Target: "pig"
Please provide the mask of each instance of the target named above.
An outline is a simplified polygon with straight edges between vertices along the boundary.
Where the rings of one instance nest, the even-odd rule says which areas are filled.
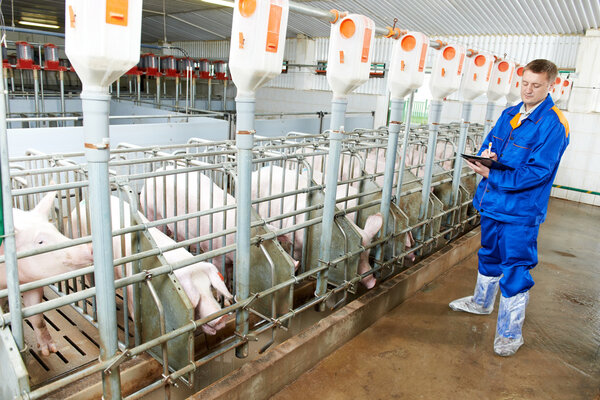
[[[266,166],[252,173],[252,198],[255,199],[269,196],[275,193],[281,193],[309,187],[308,176],[295,170],[284,169],[278,166]],[[299,193],[296,199],[289,197],[284,198],[283,203],[280,199],[259,203],[259,214],[263,216],[273,216],[282,214],[307,207],[307,194]],[[352,220],[352,215],[345,216],[361,236],[362,246],[368,246],[382,226],[382,215],[378,213],[367,218],[364,229],[359,228]],[[303,245],[303,229],[293,231],[294,259],[300,259]],[[370,250],[361,252],[358,270],[361,274],[370,270],[369,257]],[[357,189],[347,185],[338,186],[336,197],[340,198],[357,194]],[[372,274],[362,279],[362,284],[369,289],[375,285],[376,279]],[[294,225],[293,218],[289,217],[282,220],[282,224],[284,228]],[[304,213],[296,215],[296,224],[304,222],[305,218]],[[353,207],[356,203],[356,199],[348,201],[347,207]],[[349,192],[346,194],[347,188]]]
[[[48,218],[57,193],[53,191],[46,194],[37,206],[32,211],[24,211],[13,207],[16,250],[18,252],[28,251],[71,241],[70,239],[60,233],[54,225],[49,222]],[[20,284],[32,282],[64,273],[90,265],[93,261],[92,243],[88,243],[18,259],[18,278]],[[33,327],[37,343],[37,348],[45,356],[58,351],[57,347],[48,330],[42,315],[38,314],[28,318]],[[43,288],[26,291],[22,294],[25,307],[31,306],[42,302]],[[4,263],[0,263],[0,289],[7,289],[6,267]],[[0,246],[0,255],[4,255],[5,241]]]
[[[212,264],[207,262],[199,262],[173,271],[184,290],[195,310],[195,318],[203,318],[221,310],[220,305],[213,296],[211,286],[228,301],[233,298],[216,267]],[[131,217],[129,204],[125,202],[121,203],[117,197],[111,195],[111,223],[114,230],[130,226]],[[131,234],[126,234],[124,239],[125,249],[122,248],[121,236],[113,236],[113,255],[115,259],[131,255]],[[193,257],[194,256],[182,247],[162,253],[166,261],[171,264]],[[156,228],[149,228],[148,231],[158,246],[162,248],[176,244],[173,240]],[[222,329],[228,320],[228,316],[224,316],[201,326],[204,332],[210,335],[216,334],[217,330]],[[85,208],[85,203],[81,202],[79,206],[81,221],[76,221],[77,210],[72,211],[72,220],[74,224],[79,223],[83,235],[87,235],[87,224]],[[131,285],[127,287],[128,299],[128,308],[131,315],[133,314],[133,292]],[[114,270],[118,279],[122,277],[122,269],[118,267]],[[130,275],[132,271],[131,264],[126,264],[126,274]],[[140,213],[139,215],[143,223],[150,222]],[[120,225],[122,209],[124,226]],[[77,231],[76,225],[73,232]]]
[[[383,152],[369,151],[364,161],[364,170],[365,174],[383,173],[385,170],[385,159]],[[352,163],[352,169],[348,157],[343,157],[341,165],[341,179],[346,180],[357,177],[361,175],[360,168],[360,163],[356,162]],[[405,236],[404,243],[406,249],[413,247],[415,242],[410,230]],[[313,170],[313,179],[318,183],[324,182],[324,176],[319,170]],[[382,188],[384,181],[384,176],[383,174],[375,178],[375,182]],[[361,185],[357,182],[353,182],[350,190],[356,192],[356,189]],[[395,171],[398,171],[400,157],[397,155],[395,163]],[[347,196],[340,192],[346,188],[342,187],[338,187],[338,197]],[[414,262],[415,258],[414,253],[408,253],[407,258]],[[406,157],[411,156],[416,159],[416,152],[412,152]]]
[[[156,171],[174,171],[165,177],[147,178],[140,194],[140,203],[145,215],[152,221],[181,215],[186,212],[186,199],[187,201],[187,212],[191,213],[204,210],[235,204],[235,199],[230,194],[226,193],[207,176],[200,172],[177,173],[175,168],[169,166]],[[211,233],[210,227],[211,219],[213,231],[225,230],[236,227],[236,212],[234,208],[226,211],[203,216],[199,220],[195,218],[167,224],[167,230],[178,235],[173,238],[177,241],[186,240],[186,225],[190,237],[207,235]],[[231,245],[235,243],[235,234],[231,233],[225,236],[225,245]],[[233,252],[227,252],[225,256],[225,265],[233,266]],[[200,248],[205,252],[210,250],[210,239],[199,243]],[[223,266],[222,255],[213,259],[215,266],[221,270]],[[213,250],[222,246],[222,237],[212,240]],[[162,195],[166,193],[166,205]],[[155,204],[154,200],[154,193],[157,193]],[[211,203],[210,195],[211,190],[213,194]],[[175,203],[175,194],[177,199]]]
[[[146,216],[151,220],[157,220],[181,215],[186,212],[186,199],[188,213],[207,210],[237,203],[234,197],[225,192],[205,174],[194,171],[167,175],[166,177],[148,178],[145,182],[140,194],[140,202]],[[236,227],[236,210],[233,208],[226,211],[203,216],[199,220],[194,218],[167,224],[168,231],[174,232],[176,227],[177,236],[174,240],[181,241],[188,239],[185,235],[186,225],[190,237],[207,235],[211,233]],[[232,278],[231,273],[234,261],[233,252],[227,252],[225,256],[225,265],[229,282]],[[226,235],[225,246],[233,245],[235,241],[235,233]],[[203,252],[210,251],[210,240],[200,242],[199,246]],[[284,248],[289,247],[289,242],[284,234],[277,238]],[[221,270],[223,266],[223,258],[220,256],[213,259],[215,266]],[[212,241],[213,250],[223,246],[221,237]],[[166,167],[156,171],[177,171],[172,167]],[[166,193],[166,209],[164,199],[162,193]],[[157,193],[156,204],[154,200],[154,193]],[[212,203],[209,195],[212,189]],[[294,260],[296,269],[299,262]],[[174,200],[175,194],[177,198],[176,205]],[[212,232],[210,225],[212,217]]]

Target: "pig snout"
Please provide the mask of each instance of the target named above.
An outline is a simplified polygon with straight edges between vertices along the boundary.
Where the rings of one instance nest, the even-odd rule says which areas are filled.
[[[69,264],[74,267],[81,267],[93,263],[93,248],[91,243],[87,243],[62,250],[66,252],[66,259]]]

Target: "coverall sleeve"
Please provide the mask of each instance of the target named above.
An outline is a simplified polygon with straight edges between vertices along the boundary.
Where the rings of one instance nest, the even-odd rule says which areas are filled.
[[[506,121],[507,117],[505,112],[503,112],[492,129],[490,131],[483,141],[481,147],[477,153],[478,156],[480,156],[484,150],[488,148],[490,140],[492,143],[492,152],[497,152],[497,144],[493,136],[498,135],[497,131],[499,131],[498,127],[501,127]]]
[[[491,169],[488,178],[489,183],[494,186],[505,191],[518,191],[530,189],[547,183],[547,179],[552,175],[558,163],[566,145],[566,132],[564,126],[558,121],[546,129],[546,137],[537,144],[532,150],[526,162],[518,168],[514,170],[502,170]]]

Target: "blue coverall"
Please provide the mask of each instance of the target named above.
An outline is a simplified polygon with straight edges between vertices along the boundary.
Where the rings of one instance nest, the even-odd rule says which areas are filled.
[[[488,177],[481,180],[472,203],[481,215],[482,246],[478,253],[479,259],[479,272],[486,276],[503,276],[500,281],[500,289],[504,297],[510,297],[529,290],[534,284],[529,271],[537,265],[537,237],[540,224],[545,220],[551,188],[562,156],[569,142],[569,128],[568,123],[561,111],[555,106],[551,96],[547,95],[546,99],[526,118],[519,124],[521,104],[505,109],[494,127],[486,137],[478,154],[481,154],[492,142],[492,151],[498,155],[498,161],[515,169],[513,170],[491,169]]]

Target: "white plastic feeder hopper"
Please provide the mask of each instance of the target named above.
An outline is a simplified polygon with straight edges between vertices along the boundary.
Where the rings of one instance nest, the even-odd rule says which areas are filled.
[[[65,0],[65,52],[83,84],[82,96],[84,147],[89,173],[89,202],[91,209],[91,230],[94,256],[96,291],[101,349],[100,354],[101,361],[109,359],[117,353],[117,337],[116,310],[111,228],[110,213],[108,170],[109,148],[109,130],[108,117],[110,105],[109,85],[120,76],[138,63],[140,51],[142,0]],[[106,398],[120,398],[120,378],[118,370],[103,372],[103,387]]]
[[[521,82],[524,70],[524,66],[520,66],[515,68],[512,75],[510,89],[506,96],[507,104],[512,104],[521,99]]]
[[[371,47],[374,42],[375,26],[371,19],[359,14],[350,14],[337,23],[331,25],[331,29],[326,76],[329,84],[333,92],[334,98],[345,99],[347,95],[368,80],[371,66]]]
[[[554,85],[551,91],[550,90],[550,94],[555,104],[559,101],[562,95],[562,85],[563,79],[559,76],[557,76],[555,80]]]
[[[237,98],[254,98],[255,91],[261,86],[281,73],[282,67],[288,16],[288,0],[237,0],[234,7],[232,25],[231,43],[229,63],[232,78],[238,90]]]
[[[561,96],[559,102],[560,104],[565,106],[568,102],[570,95],[572,86],[570,81],[568,79],[564,79],[561,86]]]
[[[501,60],[493,65],[490,83],[488,88],[487,95],[489,101],[494,102],[505,96],[509,93],[513,72],[515,65],[513,62],[505,60]]]
[[[421,32],[408,32],[394,43],[392,54],[388,79],[389,90],[392,99],[402,99],[422,85],[424,78],[424,69],[429,42],[429,38]]]
[[[478,54],[472,57],[468,57],[465,63],[465,71],[461,81],[460,92],[464,101],[472,101],[479,96],[485,93],[488,89],[494,58],[493,54],[480,52]]]
[[[326,77],[333,93],[330,124],[331,134],[329,138],[330,145],[327,160],[326,183],[322,223],[321,240],[319,252],[320,260],[325,264],[331,262],[331,247],[335,207],[335,200],[341,150],[341,142],[344,136],[343,131],[348,94],[368,80],[371,66],[371,47],[374,42],[375,26],[372,20],[362,15],[354,14],[349,14],[339,21],[332,23],[330,37]],[[324,295],[327,289],[327,271],[323,271],[318,274],[316,292],[319,296]],[[321,302],[320,309],[324,310],[325,305]]]
[[[461,80],[466,52],[465,47],[458,45],[448,45],[439,50],[435,58],[432,70],[430,82],[430,90],[434,100],[441,100],[452,93],[459,89]]]

